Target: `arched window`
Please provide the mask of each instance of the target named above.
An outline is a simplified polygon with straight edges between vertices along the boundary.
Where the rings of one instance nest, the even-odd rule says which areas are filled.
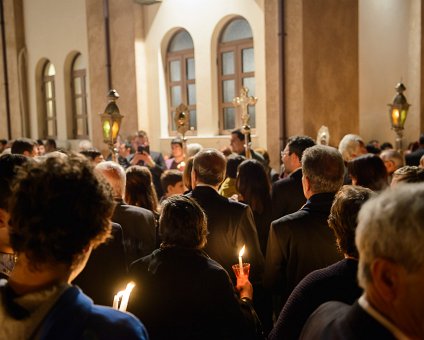
[[[57,138],[57,121],[56,106],[55,83],[55,75],[56,73],[54,65],[49,61],[46,61],[43,68],[42,75],[42,92],[44,100],[43,102],[44,106],[44,123],[43,134],[45,138]]]
[[[194,53],[194,48],[192,39],[189,33],[184,30],[179,30],[172,38],[168,46],[167,53],[167,76],[169,108],[169,130],[170,134],[175,134],[176,128],[174,120],[175,110],[182,102],[187,106],[190,112],[190,131],[197,131],[196,102],[195,70]]]
[[[241,127],[242,123],[240,115],[233,105],[232,101],[234,97],[239,96],[240,90],[243,86],[249,88],[249,96],[255,96],[255,70],[253,40],[252,30],[248,22],[242,18],[235,18],[224,27],[220,35],[218,47],[218,87],[219,99],[220,121],[220,133],[228,133],[233,129]],[[255,110],[254,106],[249,106],[250,122],[250,127],[255,128]]]
[[[84,62],[81,54],[77,54],[72,62],[71,73],[72,112],[72,134],[74,139],[83,139],[88,138],[88,123],[87,102],[86,79],[86,71]]]

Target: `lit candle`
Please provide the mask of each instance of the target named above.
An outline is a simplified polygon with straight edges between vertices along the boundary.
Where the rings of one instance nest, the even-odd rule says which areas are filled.
[[[119,307],[119,301],[122,295],[123,291],[120,291],[122,292],[118,292],[115,296],[114,294],[113,303],[113,308],[117,310]]]
[[[126,287],[127,288],[123,291],[119,291],[114,297],[113,302],[113,307],[114,309],[118,309],[121,311],[126,311],[128,304],[129,298],[132,290],[135,286],[134,282],[129,282]]]
[[[243,266],[243,262],[242,257],[244,253],[245,249],[245,245],[244,244],[239,253],[239,275],[242,276],[244,275]]]
[[[122,297],[121,303],[119,309],[121,311],[126,311],[129,299],[131,292],[135,285],[134,282],[129,282],[127,285]]]

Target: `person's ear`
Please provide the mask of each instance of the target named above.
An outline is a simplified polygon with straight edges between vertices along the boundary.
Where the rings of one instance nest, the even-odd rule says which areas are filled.
[[[406,270],[398,265],[388,260],[378,258],[372,263],[371,268],[372,281],[381,298],[388,302],[395,300],[398,294],[401,282],[401,278],[402,272]]]
[[[310,187],[311,189],[310,182],[310,181],[308,177],[304,175],[302,177],[302,183],[303,189],[305,194],[309,192],[310,192]]]
[[[197,175],[194,169],[192,169],[191,174],[191,185],[193,189],[197,184]]]

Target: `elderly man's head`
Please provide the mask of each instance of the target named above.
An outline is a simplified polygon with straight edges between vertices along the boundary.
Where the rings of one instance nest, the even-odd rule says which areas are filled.
[[[114,196],[117,198],[123,198],[125,194],[126,180],[126,176],[125,171],[122,166],[115,162],[110,161],[106,161],[98,164],[95,168],[100,174],[104,176],[104,177],[113,189]]]
[[[363,154],[366,154],[367,152],[365,144],[360,136],[352,134],[348,134],[343,137],[339,143],[338,149],[342,156],[344,161],[347,162]]]
[[[195,155],[193,162],[192,177],[192,181],[194,186],[200,183],[209,185],[213,186],[217,186],[223,181],[225,177],[226,167],[226,159],[224,155],[219,151],[215,149],[204,149]]]
[[[317,145],[306,149],[303,154],[302,161],[303,180],[302,180],[305,197],[308,199],[314,194],[336,192],[342,187],[344,172],[344,164],[341,156],[337,149],[327,146]]]
[[[393,323],[410,338],[424,338],[424,295],[422,291],[424,283],[424,184],[405,184],[384,192],[364,205],[359,214],[356,242],[359,253],[359,259],[358,278],[360,286],[364,288],[368,301],[382,314]]]

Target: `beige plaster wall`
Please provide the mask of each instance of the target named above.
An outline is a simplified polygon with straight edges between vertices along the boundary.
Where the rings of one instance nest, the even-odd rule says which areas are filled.
[[[190,137],[190,141],[197,141],[202,142],[202,138],[211,138],[218,135],[217,89],[216,72],[216,47],[219,31],[231,17],[238,15],[243,16],[251,25],[254,37],[256,77],[256,95],[259,99],[257,105],[257,141],[253,146],[267,146],[266,115],[266,98],[265,51],[264,0],[217,0],[207,6],[202,1],[184,0],[167,0],[158,5],[144,6],[143,10],[144,34],[136,38],[137,54],[137,72],[138,86],[137,93],[141,98],[138,109],[140,127],[146,129],[151,137],[151,143],[154,148],[161,147],[160,139],[168,137],[167,121],[168,119],[163,60],[162,57],[174,30],[181,27],[185,29],[191,34],[195,47],[198,137]],[[221,143],[221,136],[215,139],[217,148]],[[228,143],[229,137],[224,137]]]
[[[318,131],[322,125],[326,125],[330,131],[330,144],[337,145],[339,140],[345,133],[358,131],[358,46],[357,42],[358,20],[357,0],[326,0],[304,1],[289,0],[286,4],[286,26],[287,33],[286,44],[286,79],[287,127],[288,135],[306,134],[315,139]]]
[[[34,139],[39,137],[38,132],[36,92],[35,71],[38,62],[44,58],[49,59],[54,65],[56,69],[55,84],[56,95],[57,129],[59,144],[66,146],[67,136],[65,94],[65,87],[71,84],[65,84],[64,77],[65,62],[68,54],[74,51],[80,52],[87,61],[88,54],[86,9],[84,0],[23,0],[24,8],[24,23],[27,49],[29,100],[29,109],[31,113],[31,135]],[[90,107],[90,91],[88,87],[88,107]],[[87,82],[90,76],[89,69],[87,69]],[[94,112],[89,112],[90,117]],[[90,130],[93,128],[89,123]]]
[[[389,141],[394,145],[396,135],[391,131],[387,104],[392,102],[393,98],[396,93],[394,87],[401,79],[407,88],[405,95],[411,105],[405,127],[405,143],[418,139],[422,122],[420,115],[421,71],[421,0],[359,0],[359,54],[360,94],[359,99],[360,133],[366,141],[376,137],[380,142]]]

